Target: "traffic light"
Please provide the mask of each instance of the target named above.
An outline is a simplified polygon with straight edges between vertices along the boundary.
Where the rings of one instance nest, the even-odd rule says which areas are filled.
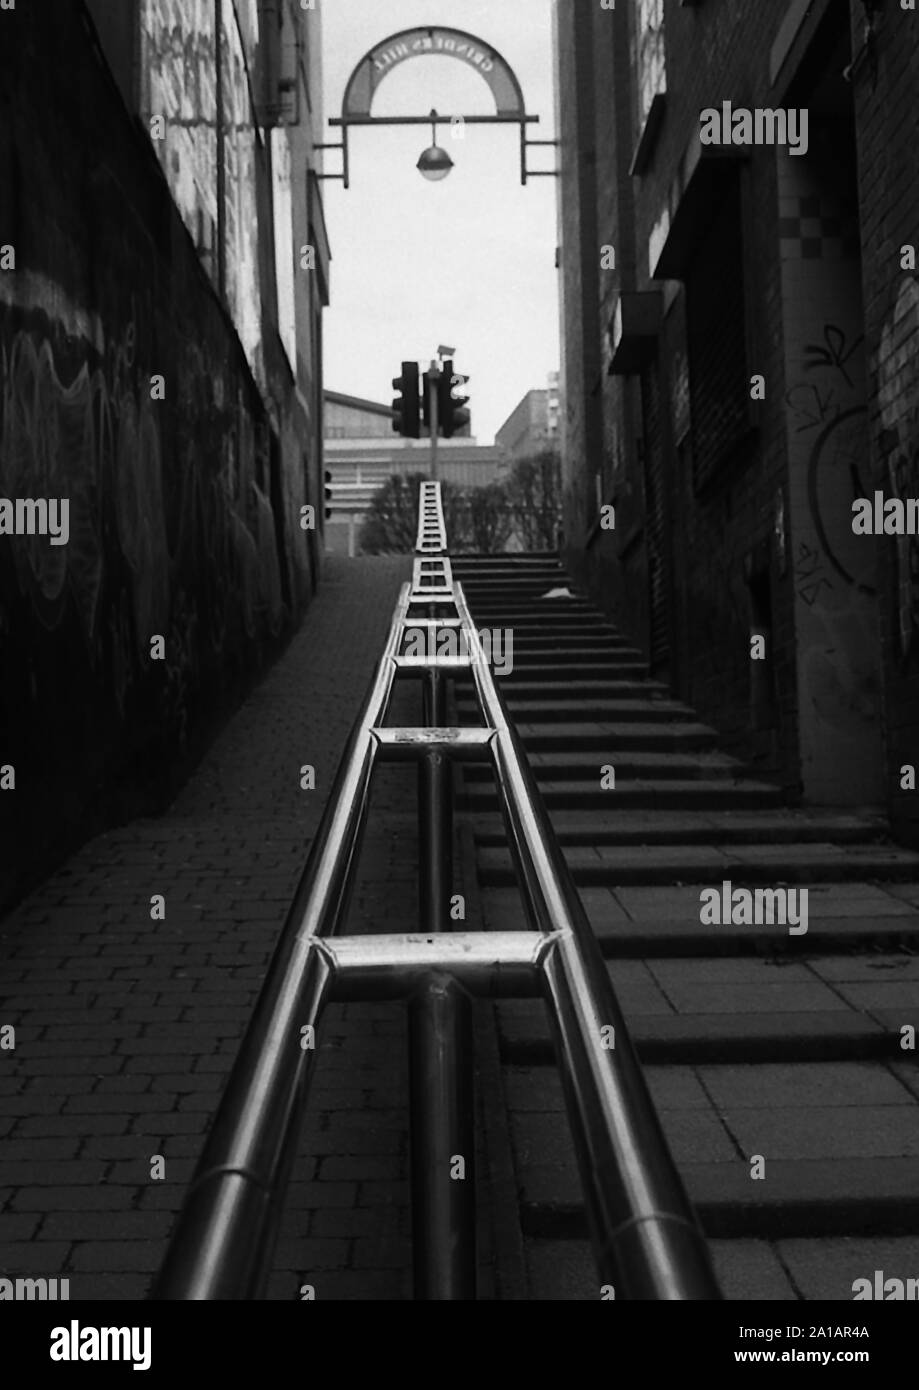
[[[439,424],[444,437],[449,439],[456,433],[460,432],[470,421],[470,411],[465,408],[470,398],[464,395],[454,395],[454,387],[464,387],[470,377],[454,374],[452,358],[442,362],[442,374],[439,384]]]
[[[393,379],[393,388],[402,395],[393,399],[392,408],[395,414],[392,424],[393,431],[405,437],[420,438],[419,370],[418,363],[402,361],[402,376]]]
[[[324,486],[325,506],[325,519],[328,520],[332,511],[331,503],[333,498],[332,479],[332,470],[326,469],[324,473],[325,487]]]
[[[431,395],[432,377],[430,372],[425,372],[422,378],[421,397],[423,422],[429,438],[432,430],[431,405]],[[434,378],[438,404],[438,421],[441,422],[440,411],[440,379]]]

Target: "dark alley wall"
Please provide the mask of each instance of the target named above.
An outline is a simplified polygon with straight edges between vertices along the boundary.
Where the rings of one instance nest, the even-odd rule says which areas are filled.
[[[916,792],[900,792],[900,767],[919,762],[919,610],[916,605],[919,544],[915,538],[853,536],[851,504],[875,487],[900,498],[919,492],[916,458],[919,309],[915,263],[900,264],[919,226],[919,20],[893,0],[867,6],[852,1],[668,0],[603,9],[589,0],[558,0],[556,65],[562,113],[559,233],[563,352],[562,447],[566,486],[566,561],[603,607],[642,647],[653,671],[724,734],[727,747],[794,797],[823,804],[888,805],[901,832],[919,833]],[[748,108],[808,110],[810,146],[795,154],[774,145],[702,148],[699,112],[724,102]],[[766,633],[768,659],[751,662],[751,634]],[[615,531],[599,529],[601,504],[615,505]]]
[[[910,14],[912,43],[907,43],[891,6],[868,43],[853,18],[853,46],[856,52],[855,97],[863,246],[863,294],[870,389],[868,419],[870,458],[866,472],[873,486],[889,497],[919,497],[919,275],[915,269],[919,240],[919,15]],[[877,580],[883,661],[885,731],[888,745],[887,778],[893,824],[901,840],[919,846],[919,792],[902,787],[904,765],[919,769],[919,537],[889,537],[879,548]],[[904,263],[904,248],[913,248],[913,268]]]
[[[15,249],[15,269],[0,270],[0,493],[6,498],[69,498],[70,543],[52,547],[47,536],[0,536],[0,764],[15,767],[15,789],[0,792],[0,906],[69,847],[109,820],[161,807],[220,722],[287,639],[312,591],[311,537],[299,528],[310,443],[293,407],[295,382],[276,369],[268,403],[257,389],[235,330],[196,253],[143,128],[125,106],[82,4],[48,0],[0,16],[0,245]],[[153,638],[163,638],[163,660],[150,657]],[[164,400],[150,383],[162,375]]]

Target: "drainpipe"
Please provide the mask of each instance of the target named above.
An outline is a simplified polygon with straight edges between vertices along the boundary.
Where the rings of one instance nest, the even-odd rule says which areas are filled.
[[[279,94],[281,51],[280,41],[282,22],[281,0],[259,0],[259,43],[260,63],[261,123],[264,128],[272,128],[277,125],[280,106]]]

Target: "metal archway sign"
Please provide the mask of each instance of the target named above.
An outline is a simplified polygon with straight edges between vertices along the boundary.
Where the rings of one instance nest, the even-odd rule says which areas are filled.
[[[371,49],[358,64],[351,75],[343,101],[342,118],[349,121],[370,116],[373,99],[380,85],[395,68],[411,58],[430,56],[444,56],[460,61],[478,72],[491,89],[496,105],[496,114],[517,120],[525,115],[524,100],[520,84],[506,60],[492,48],[472,35],[452,28],[438,27],[416,27],[396,34]]]
[[[551,176],[555,171],[530,171],[527,166],[527,149],[536,145],[555,145],[555,141],[531,141],[527,139],[527,125],[538,122],[539,117],[527,114],[522,89],[513,69],[493,47],[469,32],[443,26],[420,26],[398,32],[381,41],[366,53],[353,70],[345,89],[341,117],[330,119],[329,124],[342,130],[342,144],[321,144],[316,149],[341,149],[343,166],[340,174],[318,174],[318,178],[339,179],[349,188],[348,129],[353,126],[401,125],[449,123],[460,119],[466,124],[517,124],[520,130],[521,183],[532,177]],[[396,117],[375,117],[371,113],[376,92],[389,74],[407,60],[431,56],[454,58],[476,71],[489,86],[495,101],[495,114],[491,116],[440,115],[435,111],[427,115]]]

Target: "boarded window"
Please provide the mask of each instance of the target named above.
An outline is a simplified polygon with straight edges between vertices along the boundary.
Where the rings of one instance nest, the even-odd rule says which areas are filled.
[[[741,192],[740,173],[733,171],[725,175],[715,199],[711,224],[698,237],[698,248],[687,270],[686,298],[692,426],[692,448],[695,492],[702,490],[734,454],[750,431],[749,390],[746,341]]]

